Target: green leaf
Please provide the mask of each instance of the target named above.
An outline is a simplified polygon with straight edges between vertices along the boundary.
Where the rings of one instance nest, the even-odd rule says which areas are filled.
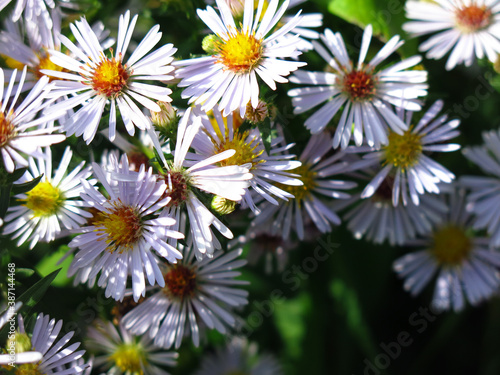
[[[28,315],[33,307],[42,299],[46,292],[49,287],[60,272],[61,268],[59,268],[43,278],[31,287],[18,298],[17,297],[16,302],[21,302],[24,304],[19,312]]]
[[[4,185],[0,186],[0,218],[4,218],[9,206],[10,200],[10,194],[12,186],[12,184],[7,184],[9,185]]]
[[[381,19],[377,9],[376,0],[331,0],[328,5],[328,9],[331,13],[336,15],[351,23],[352,23],[362,28],[366,27],[368,24],[372,24],[374,33],[377,34],[384,34],[388,31],[387,26]]]
[[[27,167],[23,167],[25,168],[20,168],[13,171],[8,177],[8,182],[12,182],[12,183],[20,179],[28,169]]]
[[[57,251],[50,254],[43,258],[35,267],[38,272],[43,276],[48,275],[58,268],[62,269],[58,276],[53,281],[52,285],[60,287],[70,284],[70,279],[66,275],[73,257],[72,255],[68,256],[60,263],[60,261],[70,250],[69,246],[63,245]]]
[[[26,193],[30,191],[37,186],[43,176],[43,174],[39,176],[30,181],[24,183],[18,184],[14,184],[12,187],[12,193],[15,194],[22,194]]]
[[[402,24],[406,21],[404,8],[405,4],[405,0],[327,0],[328,11],[333,14],[364,29],[370,23],[373,27],[374,35],[382,35],[387,40],[396,35],[401,35],[404,40],[405,35],[402,29]],[[407,41],[401,49],[405,56],[410,56],[417,53],[417,41]],[[358,40],[354,43],[359,50],[361,42],[361,35]],[[347,39],[346,44],[352,44]]]
[[[268,154],[270,154],[272,137],[271,130],[271,122],[269,117],[268,116],[265,120],[259,123],[258,124],[259,131],[260,131],[264,146],[267,153]]]
[[[373,357],[378,353],[373,343],[375,342],[363,315],[361,306],[356,291],[345,284],[343,280],[335,279],[330,283],[330,292],[335,301],[336,305],[343,310],[346,319],[346,323],[353,336],[357,338],[360,348],[364,351],[367,356]]]
[[[288,354],[291,358],[299,358],[302,352],[302,342],[306,332],[306,317],[311,308],[311,296],[305,293],[303,293],[293,299],[285,301],[275,305],[275,312],[274,317],[276,325],[281,334],[287,350]]]

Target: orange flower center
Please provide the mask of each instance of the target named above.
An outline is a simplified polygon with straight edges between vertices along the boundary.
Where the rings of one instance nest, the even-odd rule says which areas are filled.
[[[369,99],[375,92],[375,83],[371,74],[365,72],[361,70],[359,71],[353,70],[353,71],[345,75],[344,80],[342,83],[342,90],[350,96],[351,100],[357,101],[363,101]]]
[[[5,114],[2,112],[0,112],[0,148],[1,148],[6,145],[9,141],[11,139],[16,136],[15,126],[9,121],[5,118]],[[0,101],[0,105],[1,107],[1,103]]]
[[[141,237],[143,226],[139,213],[132,207],[123,205],[121,202],[115,202],[113,208],[108,212],[101,211],[99,214],[94,215],[94,220],[93,224],[98,228],[95,231],[106,235],[99,238],[104,238],[108,244],[108,251],[113,252],[117,249],[120,253],[126,250],[131,250]]]
[[[125,66],[121,62],[121,60],[117,60],[114,58],[110,59],[104,58],[95,69],[93,76],[91,79],[91,84],[94,90],[98,92],[98,94],[108,97],[116,97],[121,94],[123,90],[127,85],[130,75]]]
[[[187,267],[183,265],[177,264],[170,268],[164,277],[165,279],[165,287],[163,290],[165,294],[169,297],[178,299],[182,299],[193,295],[196,288],[196,274],[193,269]]]
[[[492,12],[488,7],[484,6],[470,5],[457,10],[455,15],[457,24],[460,29],[465,32],[473,32],[487,27],[491,24],[492,18]]]
[[[255,68],[262,58],[263,50],[262,41],[256,39],[254,35],[250,35],[244,34],[238,31],[236,35],[232,35],[227,41],[216,42],[215,48],[218,53],[218,61],[225,65],[227,69],[228,69],[235,73],[247,73]]]
[[[167,189],[163,195],[168,196],[171,198],[169,205],[178,206],[182,205],[188,198],[188,182],[186,176],[181,172],[171,172],[164,176],[165,181],[167,185]]]

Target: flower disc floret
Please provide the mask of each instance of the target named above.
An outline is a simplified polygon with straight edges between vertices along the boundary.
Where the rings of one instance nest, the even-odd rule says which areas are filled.
[[[260,62],[263,54],[263,49],[262,40],[257,39],[254,35],[242,33],[241,31],[237,31],[236,34],[230,36],[228,40],[224,40],[216,43],[216,50],[218,53],[218,62],[222,63],[227,69],[235,73],[247,73],[253,70]]]
[[[93,224],[97,227],[96,231],[106,236],[100,238],[106,238],[106,242],[110,245],[106,249],[112,253],[117,250],[121,253],[126,249],[132,249],[135,244],[141,239],[143,226],[140,214],[132,207],[124,205],[120,203],[115,203],[113,207],[107,212],[102,212],[97,218]]]
[[[362,70],[353,70],[345,75],[343,78],[342,87],[343,92],[349,95],[350,99],[354,101],[363,101],[368,100],[372,98],[376,91],[376,87],[373,75]]]
[[[38,79],[45,75],[41,71],[41,70],[45,70],[60,71],[60,72],[65,71],[65,69],[52,62],[50,59],[50,55],[46,53],[42,54],[38,54],[39,59],[39,62],[37,66],[32,69],[30,69]],[[49,80],[51,81],[59,78],[51,77],[49,75]]]
[[[39,365],[36,363],[25,363],[27,364],[23,364],[16,366],[15,375],[43,375],[43,374],[39,369]]]
[[[169,268],[169,269],[165,275],[165,288],[163,288],[164,293],[169,297],[179,299],[181,300],[187,297],[192,297],[196,289],[197,284],[196,279],[196,274],[194,269],[185,266],[180,264],[178,264]]]
[[[126,343],[119,346],[114,353],[110,356],[110,360],[114,362],[119,369],[124,373],[131,374],[143,375],[143,363],[145,359],[145,354],[140,344],[132,343]]]
[[[299,175],[298,179],[300,179],[303,183],[303,185],[299,186],[286,185],[282,184],[278,184],[279,188],[284,190],[293,195],[298,202],[300,202],[305,199],[310,195],[312,190],[317,186],[316,179],[317,172],[313,171],[310,165],[302,164],[301,166],[289,172]]]
[[[32,190],[27,193],[27,197],[24,204],[28,209],[32,210],[34,217],[44,217],[51,216],[58,212],[65,200],[65,198],[60,189],[54,186],[49,181],[45,181],[37,184]]]
[[[164,178],[167,185],[167,189],[164,194],[171,198],[168,206],[173,206],[178,207],[187,201],[189,193],[189,179],[187,175],[181,171],[170,171]]]
[[[17,132],[16,132],[14,124],[13,124],[6,118],[4,113],[0,111],[0,148],[4,147],[9,141],[10,140],[16,136]]]
[[[457,26],[463,31],[468,33],[476,31],[487,28],[491,24],[492,20],[492,13],[490,9],[486,6],[480,6],[474,4],[466,6],[457,10],[455,15],[456,19]]]
[[[259,138],[249,138],[249,131],[242,132],[236,131],[235,132],[232,139],[230,139],[227,133],[224,138],[220,143],[214,142],[215,149],[215,153],[220,153],[224,151],[233,149],[237,152],[232,156],[220,162],[220,166],[241,165],[251,163],[252,167],[250,170],[254,169],[258,163],[266,162],[263,160],[257,161],[256,159],[262,154],[264,150],[258,150],[259,142]]]
[[[116,60],[113,56],[112,60],[104,57],[95,69],[91,78],[91,84],[93,88],[98,94],[103,95],[109,98],[112,97],[116,97],[122,93],[128,82],[130,75],[125,66],[122,64],[121,59]]]
[[[432,253],[438,262],[443,265],[461,265],[465,259],[467,259],[472,249],[472,242],[466,234],[463,228],[453,225],[448,225],[436,231],[433,236],[433,244],[431,248]]]
[[[402,135],[392,132],[388,135],[389,144],[384,147],[385,155],[385,164],[391,164],[395,167],[403,168],[403,170],[416,164],[417,163],[422,152],[422,144],[421,140],[422,136],[416,133],[412,133],[410,129]]]

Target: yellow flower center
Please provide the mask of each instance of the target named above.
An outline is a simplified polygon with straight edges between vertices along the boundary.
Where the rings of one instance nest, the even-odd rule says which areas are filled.
[[[371,74],[361,70],[359,71],[354,70],[344,76],[344,79],[342,83],[342,90],[349,95],[351,100],[356,101],[363,101],[371,98],[375,93],[376,89],[374,80]]]
[[[143,228],[140,214],[132,207],[123,205],[121,202],[115,202],[110,212],[102,212],[98,215],[94,215],[94,225],[98,227],[95,231],[107,235],[100,238],[105,238],[108,245],[107,250],[113,253],[116,249],[121,253],[125,250],[131,250],[141,237]]]
[[[33,70],[32,68],[33,73],[38,77],[36,78],[40,78],[45,75],[41,73],[40,70],[66,71],[67,70],[63,68],[58,65],[53,63],[50,59],[50,55],[46,54],[48,53],[38,54],[39,60],[39,64]],[[55,79],[60,79],[55,77],[50,77],[50,81],[54,80]]]
[[[39,182],[31,191],[26,194],[27,198],[20,201],[25,201],[24,205],[32,211],[35,217],[48,217],[56,214],[61,207],[65,199],[59,188],[53,186],[49,181]]]
[[[165,286],[162,291],[169,297],[182,300],[186,297],[192,297],[196,289],[197,284],[196,281],[196,274],[193,269],[192,269],[180,264],[177,264],[170,267],[168,271],[164,276],[165,280]]]
[[[218,163],[220,166],[241,165],[251,163],[253,170],[257,164],[266,162],[265,160],[255,161],[265,150],[257,150],[259,143],[259,137],[249,138],[249,131],[240,132],[239,127],[243,121],[239,115],[235,111],[233,114],[233,124],[227,124],[227,117],[223,118],[224,124],[224,134],[221,133],[219,126],[216,121],[211,112],[210,111],[209,116],[218,139],[216,139],[207,132],[214,146],[214,153],[220,153],[227,150],[233,149],[237,152],[232,156]],[[233,130],[233,137],[230,139],[228,126],[232,126]]]
[[[123,90],[127,85],[130,75],[125,66],[121,62],[121,60],[117,60],[113,57],[112,59],[104,58],[95,69],[93,76],[91,79],[91,84],[94,90],[98,92],[98,94],[108,97],[116,97],[121,94]]]
[[[125,344],[119,345],[115,352],[111,355],[109,359],[114,362],[117,367],[124,373],[132,375],[144,375],[143,368],[146,361],[146,357],[143,349],[140,344],[136,343],[131,343],[129,344]]]
[[[262,57],[263,51],[262,40],[257,40],[254,35],[248,35],[237,31],[236,35],[231,35],[227,41],[216,42],[216,49],[218,52],[218,62],[222,63],[225,67],[235,73],[240,74],[248,73],[258,65]]]
[[[16,132],[14,124],[7,120],[4,113],[0,111],[0,148],[1,148],[6,145],[9,141],[10,140],[15,137],[17,133]],[[2,103],[0,100],[0,105],[1,107]]]
[[[316,183],[315,179],[317,174],[315,171],[311,170],[310,166],[306,164],[302,164],[301,166],[295,169],[290,171],[290,173],[298,174],[301,177],[297,177],[304,183],[300,186],[294,186],[277,183],[276,186],[281,189],[293,195],[299,203],[310,195],[311,191],[316,187]]]
[[[452,224],[439,229],[434,233],[433,244],[431,250],[431,252],[439,263],[443,265],[459,265],[468,257],[472,249],[472,243],[466,234],[463,228],[456,226]]]
[[[21,62],[10,57],[6,55],[0,54],[0,55],[4,61],[7,67],[11,69],[17,69],[18,71],[22,71],[25,65]]]
[[[415,164],[418,160],[422,152],[422,147],[421,136],[410,131],[413,129],[409,129],[402,135],[392,132],[388,135],[389,144],[384,147],[385,157],[385,164],[389,163],[396,167],[402,168],[403,170]]]
[[[457,10],[455,14],[456,23],[459,29],[467,33],[474,32],[483,29],[487,27],[491,24],[492,20],[492,13],[490,9],[486,6],[469,5],[464,7]]]
[[[24,364],[18,365],[16,366],[15,375],[44,375],[39,369],[39,364],[37,363],[26,363],[28,364]]]
[[[241,165],[251,163],[252,165],[251,169],[255,168],[257,164],[265,162],[265,160],[256,161],[255,159],[259,157],[263,152],[263,150],[257,150],[259,143],[258,138],[253,138],[247,140],[250,131],[246,131],[240,134],[237,130],[233,135],[233,139],[229,140],[227,132],[221,143],[214,145],[217,154],[226,150],[234,149],[237,152],[232,156],[220,162],[220,166]]]

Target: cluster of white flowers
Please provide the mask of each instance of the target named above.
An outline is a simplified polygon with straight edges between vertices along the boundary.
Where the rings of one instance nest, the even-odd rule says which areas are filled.
[[[344,220],[355,237],[378,243],[420,246],[423,250],[403,256],[393,266],[410,292],[417,295],[438,271],[433,303],[437,308],[458,310],[492,296],[500,287],[500,149],[500,132],[485,133],[485,147],[465,148],[464,155],[493,177],[462,176],[457,183],[453,173],[432,158],[438,153],[458,151],[461,145],[447,142],[459,136],[460,119],[448,119],[440,99],[423,111],[429,87],[420,55],[393,62],[403,40],[396,34],[377,52],[372,49],[373,28],[366,26],[355,63],[341,34],[326,28],[322,34],[314,29],[322,25],[322,15],[289,11],[302,0],[219,0],[196,12],[208,29],[202,45],[207,55],[183,60],[172,43],[163,44],[159,25],[153,26],[139,43],[133,42],[139,17],[127,11],[119,17],[116,42],[100,22],[91,27],[84,16],[69,25],[70,34],[61,29],[65,14],[54,1],[0,0],[0,11],[14,10],[0,35],[0,53],[6,66],[0,69],[0,166],[5,176],[23,171],[16,184],[33,188],[17,194],[1,223],[3,235],[34,248],[37,244],[68,237],[70,264],[68,274],[77,283],[104,288],[106,297],[131,306],[118,317],[118,323],[104,322],[89,331],[88,347],[98,354],[93,364],[112,374],[166,374],[162,367],[175,365],[177,354],[160,349],[179,348],[188,335],[197,347],[209,328],[224,334],[238,327],[238,310],[249,302],[239,268],[248,263],[242,258],[241,237],[232,241],[235,224],[227,215],[238,209],[254,237],[259,233],[282,243],[330,232]],[[408,21],[403,28],[413,37],[436,33],[420,46],[428,58],[440,59],[451,50],[446,70],[486,57],[494,63],[500,52],[500,2],[495,0],[431,1],[408,0],[406,6]],[[25,331],[21,319],[19,334],[27,340],[23,351],[37,353],[19,358],[28,374],[89,374],[92,360],[84,363],[77,344],[64,348],[72,333],[54,344],[63,324],[39,314],[31,338]],[[312,111],[303,124],[312,135],[302,146],[287,142],[288,132],[272,101],[262,94],[289,82],[300,86],[287,91],[295,116]],[[86,145],[104,136],[117,148],[102,153],[102,163],[84,159],[73,146],[80,136]],[[327,64],[320,73],[304,70],[303,52],[317,53]],[[269,359],[256,374],[280,373],[277,364]],[[199,374],[217,373],[207,361]],[[490,237],[473,236],[472,231],[485,229]],[[169,104],[178,96],[180,110]],[[69,143],[62,154],[56,144]],[[59,158],[55,172],[51,166]]]

